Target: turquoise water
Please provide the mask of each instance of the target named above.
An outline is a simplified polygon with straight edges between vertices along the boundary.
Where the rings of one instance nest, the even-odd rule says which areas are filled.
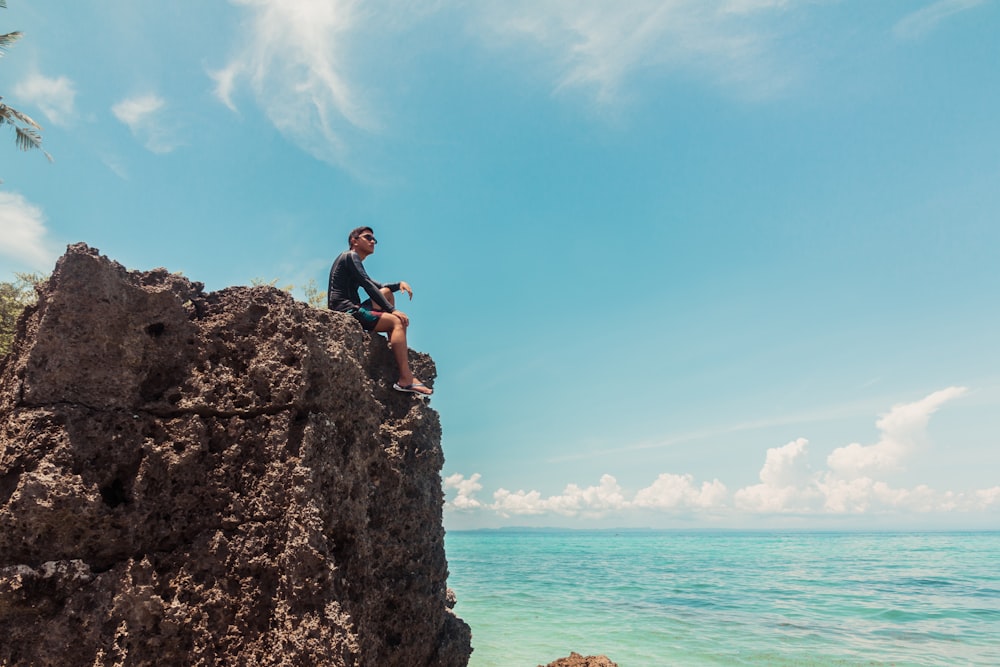
[[[1000,665],[1000,533],[803,533],[547,531],[450,531],[446,543],[451,574],[449,584],[458,594],[457,613],[472,626],[474,651],[470,667],[535,667],[573,652],[607,655],[622,667],[690,665]]]

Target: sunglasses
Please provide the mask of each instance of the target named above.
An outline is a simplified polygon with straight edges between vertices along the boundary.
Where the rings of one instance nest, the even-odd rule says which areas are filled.
[[[370,234],[363,234],[358,238],[361,238],[371,242],[374,244],[378,243],[374,236]]]

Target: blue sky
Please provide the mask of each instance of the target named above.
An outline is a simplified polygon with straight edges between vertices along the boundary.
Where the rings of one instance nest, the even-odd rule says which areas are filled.
[[[26,34],[0,61],[0,95],[41,123],[52,164],[36,153],[0,150],[0,273],[50,269],[66,244],[83,240],[129,268],[178,270],[214,290],[259,279],[324,285],[330,263],[355,225],[372,225],[381,243],[365,264],[376,279],[412,283],[410,345],[435,357],[439,373],[433,405],[444,424],[446,524],[450,529],[512,525],[696,527],[1000,527],[1000,268],[1000,3],[989,0],[633,0],[622,2],[539,0],[499,3],[318,0],[144,3],[122,0],[87,3],[9,0],[0,28]]]

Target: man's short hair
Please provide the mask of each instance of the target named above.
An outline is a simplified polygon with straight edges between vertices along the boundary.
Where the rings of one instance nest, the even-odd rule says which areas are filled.
[[[351,231],[348,238],[349,248],[353,241],[359,237],[366,232],[374,234],[373,229],[367,226],[364,226],[355,228]]]

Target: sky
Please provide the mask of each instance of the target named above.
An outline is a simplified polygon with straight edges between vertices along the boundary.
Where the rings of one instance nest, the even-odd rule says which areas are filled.
[[[365,265],[375,280],[412,284],[410,346],[435,358],[434,402],[443,426],[445,523],[448,530],[526,526],[724,529],[1000,529],[1000,39],[1000,3],[995,0],[509,0],[503,4],[454,0],[249,0],[176,2],[9,0],[0,13],[0,32],[25,32],[0,60],[0,96],[42,124],[46,156],[0,144],[0,281],[19,271],[50,271],[67,244],[83,241],[133,270],[167,267],[216,290],[257,280],[324,288],[330,264],[355,226],[372,226],[380,243]]]

